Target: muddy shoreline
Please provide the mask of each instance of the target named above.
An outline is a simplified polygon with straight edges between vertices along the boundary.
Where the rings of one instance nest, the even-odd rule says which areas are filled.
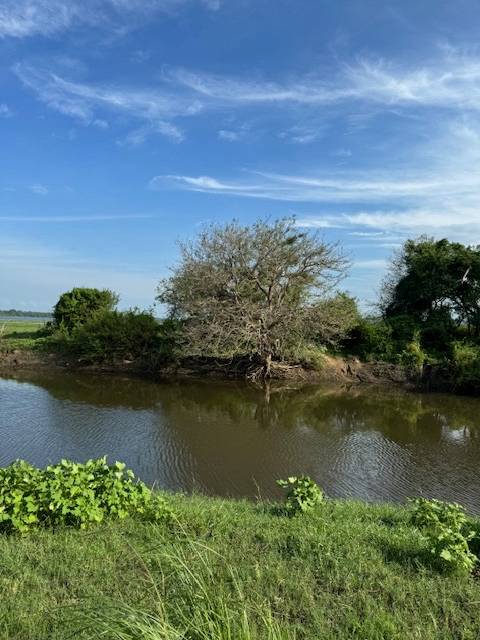
[[[241,379],[245,378],[245,371],[228,363],[202,359],[186,359],[179,363],[153,368],[137,362],[127,361],[105,364],[86,364],[53,352],[17,349],[0,353],[0,375],[11,375],[16,372],[48,370],[55,371],[80,371],[85,372],[128,375],[163,379],[188,378]],[[310,383],[329,382],[343,384],[393,384],[412,389],[419,383],[400,366],[388,363],[378,362],[363,363],[357,359],[325,356],[324,366],[320,371],[297,366],[279,364],[273,368],[272,381],[281,380]]]

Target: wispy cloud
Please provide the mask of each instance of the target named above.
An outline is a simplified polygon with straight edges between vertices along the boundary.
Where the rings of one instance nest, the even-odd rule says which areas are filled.
[[[108,28],[116,27],[124,30],[132,27],[136,21],[142,21],[148,16],[158,13],[171,13],[185,6],[197,3],[211,10],[218,10],[220,6],[220,0],[2,0],[0,7],[0,37],[10,37],[21,38],[38,35],[51,36],[77,26],[101,27]]]
[[[37,195],[45,196],[49,193],[49,189],[45,186],[43,184],[37,183],[29,186],[28,189],[33,193]]]
[[[295,103],[313,106],[329,105],[340,102],[359,101],[390,107],[399,106],[425,106],[448,107],[455,109],[466,108],[476,111],[480,110],[480,58],[476,55],[468,55],[450,48],[425,65],[410,68],[380,59],[359,59],[352,63],[340,64],[334,77],[327,77],[311,71],[299,79],[295,78],[280,83],[257,78],[235,78],[192,71],[185,69],[172,69],[168,75],[170,81],[183,86],[198,94],[214,100],[229,103]]]
[[[360,59],[348,64],[339,64],[335,72],[327,77],[311,71],[302,76],[274,82],[263,78],[221,76],[175,68],[167,68],[148,86],[127,86],[119,83],[99,84],[65,78],[65,69],[60,72],[26,63],[16,65],[13,69],[24,85],[49,107],[88,124],[107,122],[112,112],[140,123],[124,141],[130,144],[139,144],[149,135],[156,132],[181,142],[185,134],[177,120],[212,112],[229,117],[249,117],[249,110],[255,109],[255,117],[260,121],[271,120],[271,108],[277,109],[283,118],[268,128],[277,127],[276,135],[296,144],[310,144],[323,135],[329,117],[340,117],[331,105],[341,105],[345,123],[359,116],[364,124],[380,113],[398,114],[409,111],[418,115],[418,110],[434,108],[449,112],[452,117],[465,113],[477,114],[480,110],[480,55],[472,56],[449,50],[423,66],[410,68],[380,60]],[[215,121],[216,136],[228,141],[238,140],[246,134],[246,128],[225,126],[220,129]],[[339,157],[350,157],[351,150],[339,149]]]
[[[317,178],[309,176],[287,176],[279,174],[263,174],[255,181],[223,181],[207,176],[194,177],[186,176],[156,176],[150,183],[150,188],[158,190],[171,187],[204,193],[213,193],[244,197],[303,203],[323,203],[323,213],[304,215],[298,219],[298,224],[305,227],[327,228],[354,227],[384,230],[408,230],[415,235],[424,232],[451,232],[456,227],[459,234],[473,242],[471,232],[474,228],[477,234],[476,238],[480,241],[480,217],[477,204],[480,194],[480,181],[477,177],[457,174],[447,178],[439,175],[437,179],[420,178],[407,180],[401,175],[378,176],[362,173],[350,176]],[[347,204],[356,205],[354,211],[338,211],[338,205]],[[381,202],[391,208],[375,208],[375,202]],[[369,208],[358,210],[358,205],[362,202],[369,204]]]
[[[224,180],[209,176],[188,176],[176,175],[156,176],[149,183],[150,188],[158,190],[169,186],[197,192],[227,194],[283,201],[300,202],[341,203],[382,202],[389,201],[399,203],[427,197],[452,198],[461,192],[472,197],[478,194],[480,187],[480,179],[474,175],[452,175],[448,180],[443,176],[417,176],[405,177],[405,172],[391,173],[366,172],[362,171],[339,175],[326,172],[322,175],[292,175],[261,172],[252,172],[250,179]],[[372,214],[373,215],[384,215],[384,211]]]
[[[279,137],[295,144],[310,144],[319,138],[323,133],[324,127],[315,127],[315,128],[298,125],[294,125],[285,131],[280,132]]]
[[[143,89],[115,86],[91,85],[85,83],[69,81],[50,71],[37,68],[27,64],[17,64],[13,69],[25,86],[34,91],[39,99],[49,107],[64,114],[75,118],[83,123],[98,126],[104,119],[97,117],[97,113],[109,112],[122,115],[143,123],[141,127],[134,130],[126,141],[136,145],[150,134],[156,132],[176,140],[181,140],[183,135],[180,129],[168,119],[177,117],[193,115],[201,109],[201,105],[197,102],[170,94],[160,89]]]
[[[382,269],[386,269],[388,265],[388,261],[384,259],[372,259],[370,260],[358,260],[354,262],[353,267],[355,269],[378,270]]]
[[[228,130],[223,129],[218,131],[218,137],[220,140],[224,140],[228,142],[234,142],[239,140],[241,136],[238,131]]]
[[[3,103],[0,103],[0,118],[8,118],[13,116],[13,112],[12,111],[7,104]]]
[[[351,170],[343,169],[329,170],[325,169],[296,174],[288,174],[262,171],[244,172],[234,178],[177,175],[157,176],[150,181],[150,188],[158,190],[173,188],[204,193],[322,205],[318,213],[298,214],[298,224],[316,228],[337,227],[350,228],[358,237],[373,238],[378,232],[378,239],[390,245],[394,243],[381,235],[384,231],[405,232],[415,235],[426,233],[447,235],[469,243],[480,242],[480,215],[478,209],[480,198],[480,178],[474,169],[480,163],[480,122],[476,119],[468,121],[463,119],[447,128],[443,136],[433,141],[411,148],[408,164],[390,162],[390,167]]]

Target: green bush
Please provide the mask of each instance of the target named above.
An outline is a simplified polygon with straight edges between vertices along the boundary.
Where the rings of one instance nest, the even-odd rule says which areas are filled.
[[[447,350],[450,343],[459,332],[461,328],[457,328],[453,320],[449,309],[439,308],[431,311],[423,323],[421,330],[421,341],[423,347],[441,354]]]
[[[464,510],[460,505],[453,503],[448,503],[437,500],[429,500],[422,498],[418,498],[412,501],[413,508],[412,521],[421,531],[428,543],[430,552],[438,563],[444,568],[457,571],[471,572],[478,560],[469,547],[469,543],[476,534],[468,528],[468,521]]]
[[[409,342],[401,353],[399,358],[402,365],[409,369],[419,369],[423,365],[426,360],[426,356],[421,346],[418,332],[416,332],[413,339]]]
[[[311,369],[315,371],[320,371],[324,368],[325,360],[326,348],[324,347],[309,343],[301,343],[296,346],[288,350],[284,355],[285,359],[295,364],[299,364],[306,369]]]
[[[62,294],[54,308],[54,314],[53,312],[55,326],[64,330],[68,333],[77,327],[82,325],[89,320],[97,313],[101,311],[112,311],[116,306],[119,299],[116,293],[106,289],[102,290],[94,288],[75,288],[70,291]]]
[[[142,312],[135,309],[126,312],[112,311],[105,311],[97,314],[84,324],[75,328],[65,344],[74,355],[83,361],[97,363],[124,360],[149,362],[153,363],[157,360],[166,359],[172,351],[172,337],[149,312]]]
[[[5,533],[19,532],[24,534],[33,528],[45,526],[70,526],[84,529],[91,524],[100,522],[107,518],[124,518],[130,515],[139,514],[148,519],[161,520],[170,517],[171,512],[164,498],[154,495],[144,483],[135,480],[133,472],[125,469],[125,464],[117,462],[109,467],[104,457],[81,464],[63,460],[57,465],[49,466],[44,470],[36,468],[25,461],[17,461],[5,468],[0,469],[0,532]]]
[[[343,342],[343,346],[346,351],[352,354],[358,355],[363,360],[376,360],[393,361],[397,353],[397,346],[392,336],[393,332],[392,327],[380,318],[370,317],[360,319],[358,323],[352,330],[349,338]]]
[[[478,392],[480,389],[480,346],[466,342],[453,342],[451,346],[451,354],[449,363],[450,369],[450,375],[454,384],[462,391],[471,392]]]
[[[308,476],[303,476],[299,477],[290,477],[285,480],[278,480],[276,484],[286,490],[285,512],[291,516],[312,510],[315,506],[323,500],[323,493],[319,486]]]

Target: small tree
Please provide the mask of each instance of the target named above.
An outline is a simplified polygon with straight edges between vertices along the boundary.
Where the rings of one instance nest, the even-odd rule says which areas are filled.
[[[221,226],[213,226],[200,234],[195,242],[181,245],[181,261],[170,278],[160,282],[158,300],[170,307],[171,316],[183,321],[185,339],[191,354],[220,356],[251,355],[261,360],[263,376],[270,377],[272,360],[281,357],[286,349],[306,338],[317,316],[318,304],[330,292],[344,274],[346,261],[336,246],[325,242],[317,235],[304,233],[297,228],[293,219],[283,219],[272,223],[260,221],[251,226],[242,226],[235,222]]]
[[[101,311],[109,311],[114,309],[118,303],[118,295],[108,289],[102,290],[94,288],[75,288],[70,291],[62,294],[54,308],[54,321],[56,326],[61,327],[70,332],[75,328],[83,324],[93,317],[93,315]]]

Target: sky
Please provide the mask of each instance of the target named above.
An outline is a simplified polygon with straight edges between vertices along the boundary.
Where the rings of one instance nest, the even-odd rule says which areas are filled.
[[[480,47],[478,43],[480,4],[475,0],[41,0],[0,0],[0,308],[49,310],[62,292],[76,286],[108,287],[120,293],[122,308],[153,306],[157,284],[178,261],[178,241],[190,239],[208,224],[237,220],[248,225],[259,218],[295,217],[299,226],[322,234],[327,241],[340,243],[352,264],[343,286],[366,307],[375,300],[391,255],[408,238],[423,234],[473,244],[480,243]]]

